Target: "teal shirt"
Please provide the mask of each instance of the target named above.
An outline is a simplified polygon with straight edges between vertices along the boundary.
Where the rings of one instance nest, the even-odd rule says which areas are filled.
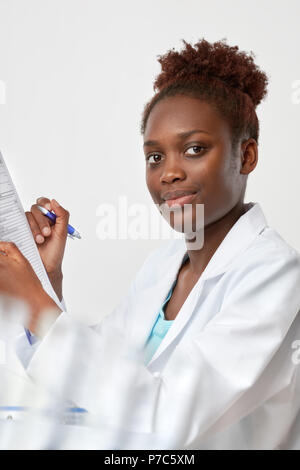
[[[170,327],[174,320],[166,320],[164,314],[163,310],[165,305],[171,296],[176,283],[175,281],[167,297],[163,303],[156,320],[149,336],[146,343],[144,351],[145,355],[144,356],[144,361],[146,366],[152,357],[159,346],[161,342],[167,333]]]
[[[170,298],[172,294],[174,288],[177,282],[177,278],[173,284],[167,296],[167,297],[163,303],[156,320],[148,338],[144,350],[144,362],[146,366],[149,362],[173,323],[173,320],[166,320],[164,314],[164,307],[167,302]],[[188,259],[188,253],[186,253],[183,259],[181,267]]]

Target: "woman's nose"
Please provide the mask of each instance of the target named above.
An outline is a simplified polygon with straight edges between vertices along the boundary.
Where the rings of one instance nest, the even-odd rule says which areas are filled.
[[[183,179],[185,176],[185,172],[181,165],[180,164],[177,158],[166,158],[161,177],[161,182],[165,182],[170,183],[178,179]]]

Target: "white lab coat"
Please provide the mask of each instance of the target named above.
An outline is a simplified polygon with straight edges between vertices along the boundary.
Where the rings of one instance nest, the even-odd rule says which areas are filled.
[[[128,293],[118,306],[94,328],[81,325],[66,311],[61,314],[42,341],[35,345],[32,354],[24,336],[18,340],[17,351],[30,377],[51,388],[57,394],[88,410],[91,415],[102,416],[108,425],[119,426],[131,433],[167,436],[162,442],[165,447],[181,449],[283,449],[300,447],[299,425],[300,413],[300,378],[298,362],[295,358],[295,340],[300,340],[300,256],[274,229],[270,228],[258,203],[249,203],[247,212],[241,216],[225,237],[187,298],[168,332],[147,367],[135,360],[116,366],[117,348],[109,349],[112,343],[116,344],[119,338],[121,351],[123,342],[138,349],[144,345],[156,318],[160,307],[176,277],[186,251],[185,240],[172,240],[150,254],[132,282]],[[122,391],[118,396],[118,386],[113,387],[114,405],[105,417],[100,409],[104,399],[99,384],[107,383],[110,375],[120,379],[119,387],[130,377],[126,400]],[[72,356],[72,368],[68,370],[68,381],[75,386],[66,386],[62,357],[66,354],[67,337],[75,326],[80,333],[78,345]],[[126,415],[126,422],[120,420],[122,399],[130,410]],[[79,376],[90,381],[85,387],[76,385]]]

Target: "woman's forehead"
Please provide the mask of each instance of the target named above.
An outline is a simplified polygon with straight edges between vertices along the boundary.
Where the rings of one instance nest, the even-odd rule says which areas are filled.
[[[173,96],[165,98],[158,102],[151,111],[147,123],[144,135],[144,142],[167,134],[176,136],[181,133],[188,132],[195,129],[199,129],[204,131],[209,135],[216,135],[224,132],[225,127],[228,132],[228,126],[226,122],[217,111],[214,106],[207,102],[200,99],[182,95]]]

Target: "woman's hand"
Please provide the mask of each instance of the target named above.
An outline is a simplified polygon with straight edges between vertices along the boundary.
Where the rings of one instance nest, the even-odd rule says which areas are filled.
[[[69,212],[61,206],[53,199],[51,200],[45,197],[41,197],[36,200],[36,204],[32,205],[31,211],[25,213],[35,240],[42,260],[52,285],[60,300],[62,299],[62,264],[65,248],[68,230]],[[50,211],[54,211],[56,215],[56,220],[55,224],[42,214],[38,208],[38,204]]]
[[[57,316],[61,313],[56,304],[48,295],[44,290],[30,263],[22,254],[14,243],[8,242],[0,241],[0,292],[21,300],[25,301],[29,307],[31,314],[29,329],[35,334],[37,324],[43,310],[51,308],[57,310]]]

